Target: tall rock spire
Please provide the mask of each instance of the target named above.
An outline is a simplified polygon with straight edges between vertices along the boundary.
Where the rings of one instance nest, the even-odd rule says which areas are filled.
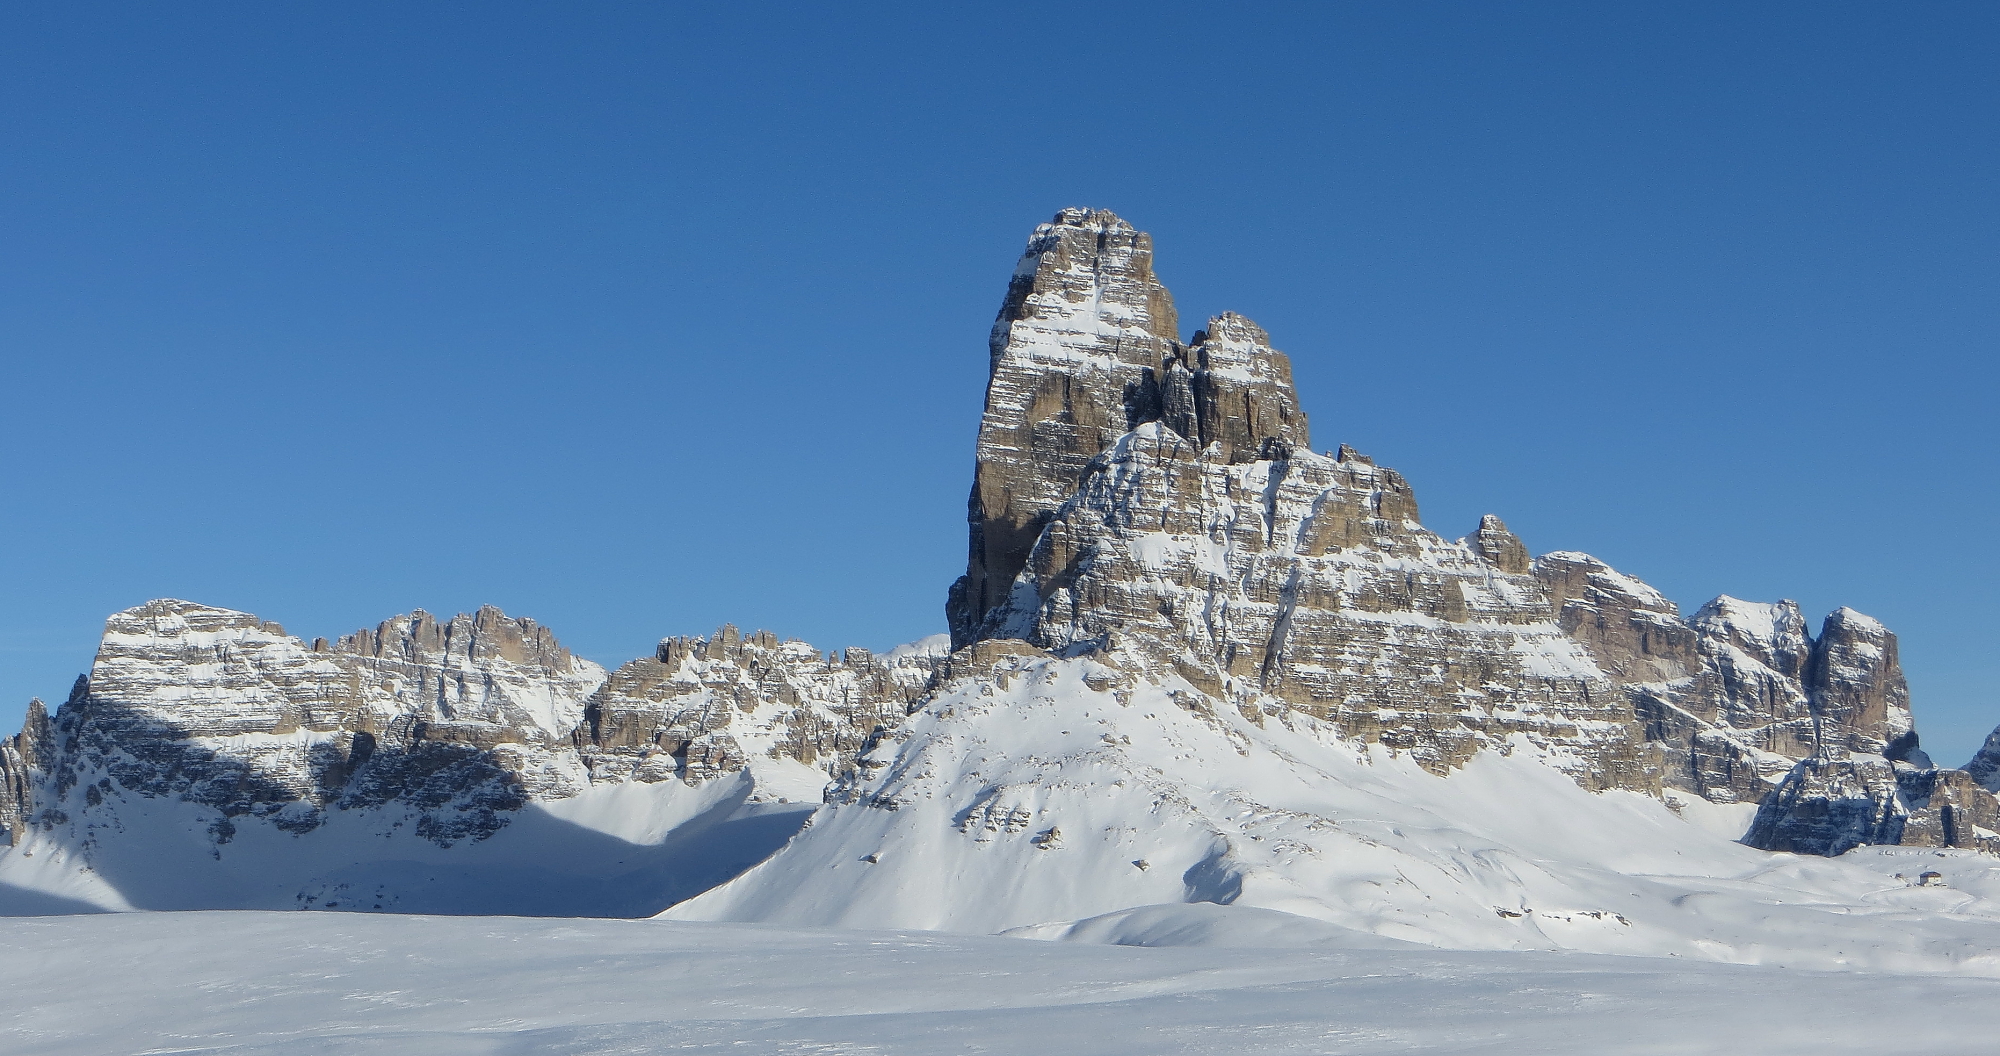
[[[1152,239],[1107,210],[1066,209],[1035,230],[1015,271],[990,338],[991,368],[969,507],[968,573],[953,586],[946,608],[954,645],[971,642],[988,612],[1002,605],[1043,528],[1077,487],[1086,465],[1119,437],[1142,424],[1159,421],[1226,462],[1246,462],[1308,445],[1305,420],[1292,389],[1289,362],[1254,323],[1230,312],[1211,320],[1191,346],[1180,343],[1174,300],[1152,270]],[[1265,441],[1282,441],[1268,452]]]
[[[990,338],[991,372],[977,447],[977,461],[968,512],[970,532],[967,574],[953,587],[947,609],[955,645],[970,640],[985,613],[1003,601],[1036,538],[1057,506],[1075,490],[1081,471],[1093,456],[1136,424],[1159,417],[1159,374],[1166,361],[1178,356],[1177,317],[1170,294],[1153,273],[1151,237],[1106,210],[1066,209],[1034,232],[1016,268]]]

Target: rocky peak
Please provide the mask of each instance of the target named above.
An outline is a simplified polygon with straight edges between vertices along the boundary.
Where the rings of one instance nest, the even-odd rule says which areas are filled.
[[[394,680],[440,708],[435,718],[531,728],[540,739],[565,738],[581,717],[582,700],[605,677],[602,668],[574,658],[548,630],[531,619],[510,617],[490,604],[471,614],[459,613],[443,624],[421,608],[337,639],[330,651],[364,660],[377,677]]]
[[[1773,604],[1749,602],[1723,594],[1702,606],[1688,622],[1704,636],[1731,645],[1758,663],[1784,677],[1796,679],[1802,675],[1811,647],[1806,620],[1797,603],[1788,599]]]
[[[88,833],[119,797],[172,798],[215,813],[211,834],[218,847],[232,838],[238,819],[263,820],[298,834],[316,828],[330,809],[390,808],[414,823],[412,831],[443,844],[496,831],[530,794],[559,798],[580,788],[582,766],[563,754],[583,700],[604,678],[601,667],[573,658],[532,622],[512,620],[493,609],[440,624],[421,612],[345,638],[336,649],[315,649],[251,614],[167,599],[112,615],[92,669],[52,721],[63,748],[36,768],[34,819],[47,830],[67,826]]]
[[[18,842],[34,805],[34,781],[36,773],[47,768],[55,754],[53,728],[45,705],[38,697],[29,702],[22,732],[10,738],[0,739],[0,843],[11,845]]]
[[[2000,728],[1996,728],[1987,738],[1971,760],[1963,768],[1976,782],[1989,791],[2000,792]]]
[[[1272,348],[1267,333],[1252,321],[1231,311],[1210,319],[1206,327],[1195,334],[1186,358],[1194,361],[1189,380],[1194,405],[1195,431],[1182,433],[1203,448],[1220,445],[1216,457],[1227,463],[1242,463],[1270,457],[1285,457],[1291,450],[1311,447],[1307,419],[1297,402],[1288,357]]]
[[[1549,594],[1562,629],[1586,647],[1599,667],[1622,682],[1632,684],[1670,683],[1687,677],[1701,666],[1696,646],[1697,634],[1682,622],[1677,606],[1650,586],[1585,553],[1554,552],[1532,561],[1533,572]],[[1503,533],[1505,527],[1489,515],[1472,541],[1481,554],[1506,546],[1503,540],[1485,542],[1489,521]]]
[[[1023,323],[1069,333],[1144,334],[1169,344],[1178,340],[1178,317],[1170,294],[1152,271],[1152,238],[1109,211],[1068,207],[1034,230],[1017,265],[993,332],[991,350],[997,359],[1012,343],[1014,325]]]
[[[1180,344],[1172,298],[1152,270],[1152,239],[1109,212],[1069,208],[1035,230],[1018,265],[990,337],[991,368],[968,508],[968,572],[951,589],[946,612],[955,646],[973,641],[988,613],[1003,604],[1042,529],[1076,489],[1089,462],[1120,436],[1145,423],[1162,422],[1202,450],[1214,445],[1222,462],[1245,462],[1309,446],[1307,424],[1293,392],[1289,362],[1254,323],[1233,313],[1216,316],[1190,346]]]
[[[1532,561],[1525,545],[1510,531],[1499,517],[1489,514],[1483,516],[1476,532],[1468,538],[1467,543],[1472,549],[1504,572],[1515,574],[1531,572]]]
[[[1311,454],[1287,359],[1253,321],[1231,312],[1216,316],[1183,347],[1162,327],[1149,241],[1106,214],[1069,211],[1035,233],[997,325],[971,512],[971,560],[949,603],[954,647],[982,639],[1019,639],[1047,649],[1119,657],[1158,678],[1168,670],[1206,695],[1244,707],[1275,697],[1362,739],[1382,739],[1447,769],[1501,730],[1517,730],[1564,756],[1592,787],[1681,787],[1722,802],[1760,801],[1798,761],[1837,743],[1845,751],[1916,753],[1891,637],[1858,614],[1836,613],[1816,643],[1796,603],[1759,604],[1721,596],[1687,619],[1658,591],[1582,553],[1533,560],[1521,540],[1491,515],[1458,544],[1446,543],[1422,527],[1408,482],[1344,444],[1334,460]],[[1472,701],[1516,680],[1554,691],[1533,709],[1506,695],[1481,704]],[[1552,732],[1563,722],[1598,732],[1583,740]],[[1622,701],[1606,703],[1604,680],[1623,687]],[[1477,685],[1454,680],[1459,673],[1484,672]],[[1435,687],[1414,673],[1445,672]]]
[[[880,656],[858,647],[836,656],[762,630],[748,636],[726,624],[709,637],[673,637],[661,641],[653,657],[631,661],[617,669],[587,703],[575,742],[594,782],[680,780],[692,784],[750,766],[757,759],[790,760],[837,774],[853,763],[855,755],[876,728],[899,721],[927,685],[942,656],[936,650],[915,648]]]
[[[1168,360],[1179,359],[1178,320],[1170,294],[1152,271],[1152,239],[1109,212],[1068,208],[1034,231],[1016,268],[990,337],[991,370],[968,510],[970,533],[967,575],[954,587],[946,610],[956,642],[968,638],[984,614],[1002,600],[1046,520],[1074,488],[1085,465],[1117,436],[1161,414],[1161,385]]]
[[[1902,758],[1918,751],[1906,682],[1900,669],[1896,637],[1879,622],[1845,606],[1826,617],[1803,676],[1820,725],[1823,747]]]
[[[1445,541],[1420,525],[1408,484],[1393,471],[1355,459],[1340,461],[1306,450],[1240,464],[1212,458],[1162,422],[1135,428],[1092,463],[1078,491],[1045,529],[1006,605],[983,630],[982,637],[1019,639],[1066,656],[1083,652],[1140,683],[1190,686],[1186,708],[1231,708],[1256,718],[1303,714],[1358,742],[1380,742],[1443,774],[1480,751],[1521,735],[1589,787],[1658,788],[1629,704],[1575,642],[1560,633],[1543,589],[1530,575],[1504,572],[1462,543]]]
[[[332,650],[372,658],[418,662],[424,659],[476,662],[493,659],[541,667],[554,674],[568,674],[574,667],[574,657],[545,629],[529,618],[511,618],[495,606],[485,605],[472,614],[459,614],[443,625],[422,608],[337,639]]]

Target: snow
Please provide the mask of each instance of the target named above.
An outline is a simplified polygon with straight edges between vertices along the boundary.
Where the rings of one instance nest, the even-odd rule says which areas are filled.
[[[1877,620],[1850,607],[1842,606],[1833,614],[1837,621],[1846,623],[1860,631],[1871,632],[1878,635],[1886,634],[1886,627]]]
[[[1205,711],[1182,686],[1116,685],[1116,672],[1089,659],[1015,658],[984,680],[941,695],[862,757],[860,780],[833,791],[810,825],[775,855],[727,883],[664,912],[667,919],[988,933],[1053,928],[1146,906],[1207,902],[1291,913],[1347,931],[1453,949],[1567,950],[1754,964],[2000,974],[2000,860],[1972,853],[1866,848],[1838,860],[1767,853],[1737,844],[1750,808],[1666,802],[1634,792],[1589,793],[1556,767],[1562,760],[1519,732],[1445,777],[1428,772],[1406,754],[1344,740],[1297,713],[1266,714],[1261,724],[1231,710]],[[1953,892],[1912,889],[1900,878],[1936,861]]]
[[[14,920],[0,937],[0,1049],[17,1056],[100,1056],[105,1053],[226,1053],[230,1056],[345,1054],[707,1053],[752,1054],[1096,1054],[1536,1053],[1542,1056],[1746,1052],[1765,1056],[1922,1053],[1943,1056],[1991,1052],[1990,1012],[2000,984],[1986,978],[1838,972],[1570,954],[1472,953],[1344,945],[1338,932],[1264,912],[1209,906],[1130,915],[1123,937],[1158,942],[1153,947],[887,931],[863,932],[660,922],[361,916],[256,912],[151,914]]]
[[[301,836],[249,818],[240,819],[229,842],[216,844],[211,833],[216,812],[173,799],[134,797],[119,804],[113,828],[79,842],[34,833],[0,856],[0,915],[113,910],[327,909],[416,913],[500,913],[530,915],[644,916],[721,883],[784,845],[819,803],[824,774],[792,761],[758,760],[750,770],[694,786],[675,781],[604,784],[562,800],[532,803],[488,839],[442,848],[414,834],[406,812],[393,809],[331,811],[320,826]]]
[[[1715,803],[1697,794],[1676,790],[1667,790],[1663,797],[1669,810],[1688,823],[1717,837],[1728,840],[1737,840],[1746,834],[1757,810],[1755,803]]]
[[[946,633],[937,633],[892,647],[883,654],[884,659],[892,663],[905,657],[918,656],[941,656],[950,654],[950,635]]]
[[[1689,622],[1720,638],[1732,637],[1731,631],[1745,643],[1768,655],[1781,648],[1801,649],[1806,643],[1806,632],[1803,617],[1795,602],[1761,603],[1744,601],[1728,595],[1720,595],[1702,607]]]

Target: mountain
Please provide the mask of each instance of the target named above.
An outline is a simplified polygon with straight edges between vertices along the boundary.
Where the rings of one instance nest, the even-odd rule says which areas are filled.
[[[628,915],[1000,931],[1178,902],[1230,903],[1313,916],[1351,929],[1436,944],[1625,950],[1706,943],[1745,958],[1774,940],[1741,907],[1806,886],[1837,906],[1899,907],[1909,850],[1807,866],[1772,850],[1833,857],[1861,846],[2000,849],[2000,751],[1990,747],[1964,771],[1936,768],[1920,748],[1893,633],[1849,608],[1828,615],[1815,637],[1798,605],[1717,598],[1688,617],[1655,589],[1581,552],[1534,555],[1495,515],[1453,540],[1423,525],[1411,483],[1348,446],[1315,452],[1288,359],[1250,318],[1225,311],[1184,340],[1148,236],[1107,211],[1065,210],[1032,234],[995,321],[968,513],[967,571],[947,592],[947,637],[887,652],[829,653],[764,632],[674,638],[612,672],[571,655],[540,625],[488,608],[442,622],[422,611],[310,646],[257,616],[162,600],[112,616],[94,665],[52,717],[37,702],[21,735],[0,748],[0,906],[317,908]],[[1779,931],[1862,927],[1801,909]]]
[[[305,643],[253,615],[178,601],[158,601],[112,616],[91,670],[52,719],[35,703],[27,728],[0,756],[1,813],[12,848],[0,860],[0,884],[108,908],[396,908],[413,911],[645,915],[733,875],[785,841],[870,732],[925,684],[936,653],[922,647],[879,658],[858,648],[839,658],[762,632],[746,637],[727,625],[709,638],[675,638],[613,672],[571,655],[545,628],[490,607],[443,622],[420,610],[331,642]]]

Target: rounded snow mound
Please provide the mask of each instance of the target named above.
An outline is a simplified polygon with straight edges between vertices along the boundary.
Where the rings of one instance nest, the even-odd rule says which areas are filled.
[[[1073,921],[1053,922],[1001,931],[1004,936],[1042,940],[1145,947],[1324,948],[1355,949],[1423,949],[1428,947],[1281,911],[1254,907],[1197,902],[1141,906]]]

